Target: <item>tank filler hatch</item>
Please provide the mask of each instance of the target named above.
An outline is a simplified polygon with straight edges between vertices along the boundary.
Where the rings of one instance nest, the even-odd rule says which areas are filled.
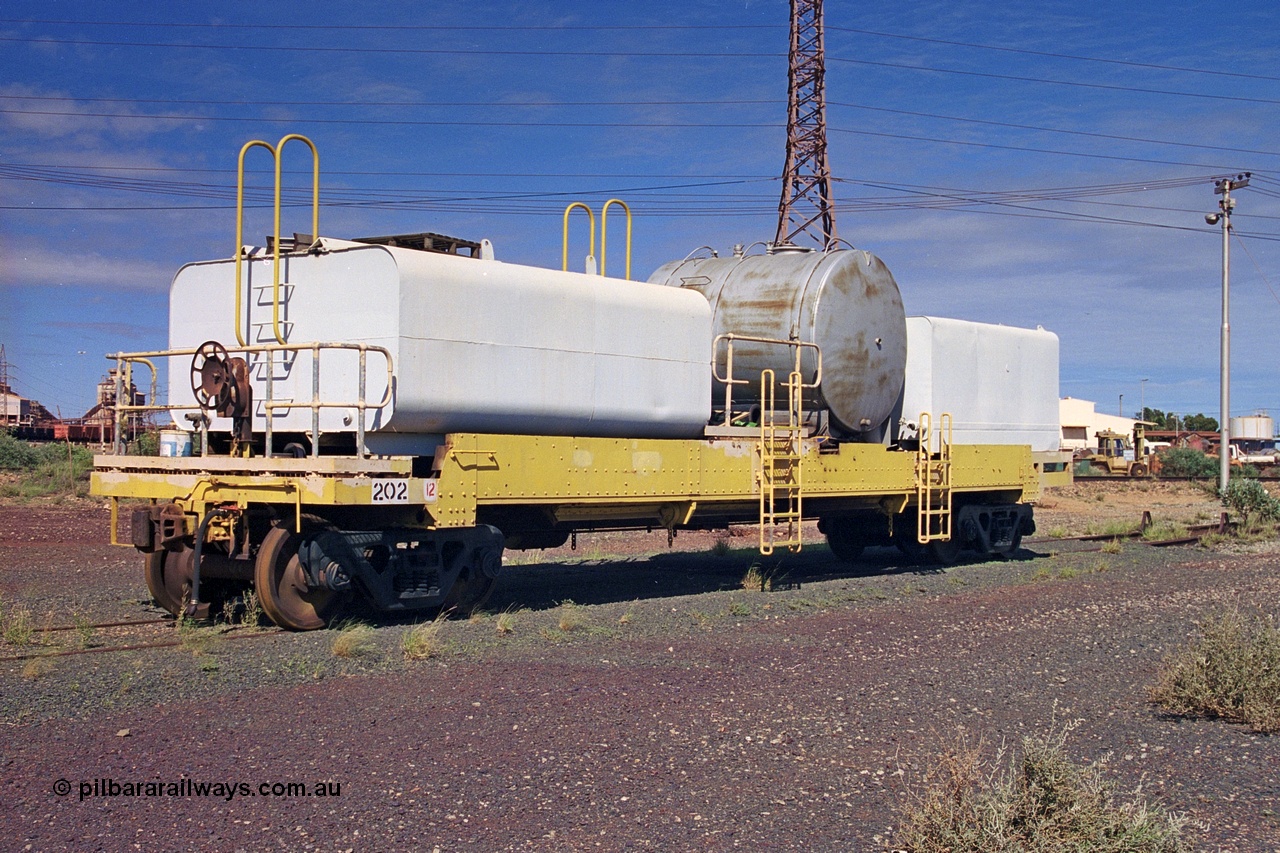
[[[429,232],[373,237],[355,238],[353,242],[401,248],[476,258],[481,258],[481,243]]]

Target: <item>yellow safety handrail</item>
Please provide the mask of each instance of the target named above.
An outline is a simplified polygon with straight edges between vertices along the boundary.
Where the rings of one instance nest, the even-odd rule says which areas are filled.
[[[243,145],[238,156],[237,183],[236,220],[234,256],[235,262],[235,331],[237,340],[240,346],[244,346],[248,343],[241,329],[242,289],[243,206],[244,188],[244,162],[247,152],[254,147],[263,147],[270,151],[274,161],[278,163],[276,148],[262,140],[251,140]]]
[[[725,386],[724,426],[730,426],[732,417],[732,386],[737,385],[748,385],[752,381],[748,379],[738,379],[734,377],[734,341],[741,341],[779,346],[792,347],[794,354],[793,374],[801,375],[802,352],[808,348],[814,352],[816,365],[812,380],[808,383],[801,383],[797,388],[806,390],[820,387],[823,377],[822,352],[818,344],[808,342],[725,333],[713,338],[713,379]],[[721,376],[719,354],[722,341],[726,344],[725,372]],[[762,410],[765,403],[761,400]]]
[[[312,355],[312,398],[310,402],[292,400],[284,401],[274,399],[272,375],[268,370],[266,386],[266,400],[262,401],[269,447],[272,433],[272,417],[276,409],[302,408],[311,410],[313,435],[319,436],[319,410],[327,408],[357,408],[359,420],[356,429],[358,454],[364,455],[365,414],[369,409],[380,410],[391,404],[394,385],[394,359],[389,349],[373,344],[345,342],[313,342],[309,343],[248,345],[227,348],[229,353],[266,354],[268,364],[274,362],[274,353],[311,351]],[[354,350],[360,353],[360,366],[358,378],[358,396],[356,400],[324,401],[320,399],[319,362],[320,352],[330,350]],[[126,365],[143,362],[153,371],[153,390],[155,367],[150,358],[191,356],[200,351],[196,348],[176,349],[114,354],[106,357],[117,362],[116,441],[114,451],[117,455],[123,452],[120,440],[120,425],[129,412],[187,411],[202,412],[199,404],[120,404],[122,378],[126,373]],[[366,353],[375,353],[384,359],[386,370],[386,383],[379,401],[371,402],[366,399],[367,370]]]
[[[279,296],[280,282],[279,262],[281,227],[281,173],[283,146],[291,140],[298,140],[307,144],[313,156],[313,184],[312,227],[311,240],[316,240],[319,236],[318,220],[319,198],[319,158],[317,149],[313,142],[306,137],[299,134],[287,134],[280,139],[275,150],[274,225],[273,260],[273,309],[272,313],[273,333],[278,343],[282,345],[286,343],[280,327],[280,300]]]
[[[600,274],[603,278],[606,274],[607,228],[607,217],[610,206],[616,204],[622,207],[626,215],[626,248],[625,273],[624,278],[630,279],[631,273],[632,241],[632,216],[629,206],[621,200],[616,198],[612,198],[606,201],[602,209],[601,220],[600,261]]]
[[[587,212],[590,224],[588,256],[594,251],[595,243],[595,217],[589,206],[582,202],[573,202],[566,207],[563,217],[562,264],[562,271],[568,271],[568,251],[569,229],[569,219],[571,211],[576,208],[580,208]]]
[[[317,148],[311,140],[299,134],[287,134],[281,138],[275,146],[260,140],[251,140],[241,147],[238,159],[237,185],[235,264],[235,331],[238,344],[243,347],[249,344],[241,328],[242,296],[244,164],[245,155],[252,147],[262,147],[271,152],[274,164],[273,225],[273,267],[272,318],[273,334],[279,344],[286,344],[280,325],[280,247],[281,227],[282,153],[284,145],[291,140],[298,140],[307,144],[313,156],[312,241],[319,238],[318,218],[319,204],[319,160]]]

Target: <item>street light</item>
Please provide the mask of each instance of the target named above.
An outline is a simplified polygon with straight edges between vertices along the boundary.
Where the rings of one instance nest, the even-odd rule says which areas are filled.
[[[1145,396],[1145,384],[1150,380],[1147,378],[1142,378],[1140,381],[1140,420],[1146,421]]]
[[[1209,225],[1221,224],[1222,236],[1222,315],[1221,338],[1221,378],[1219,465],[1220,493],[1225,493],[1229,482],[1230,470],[1229,448],[1230,444],[1229,409],[1230,353],[1229,297],[1229,251],[1230,217],[1236,203],[1230,196],[1231,190],[1247,187],[1252,173],[1238,174],[1235,178],[1225,178],[1215,182],[1215,193],[1222,196],[1219,202],[1219,213],[1206,214],[1205,220]]]
[[[1123,396],[1122,392],[1119,396],[1118,415],[1123,418]]]

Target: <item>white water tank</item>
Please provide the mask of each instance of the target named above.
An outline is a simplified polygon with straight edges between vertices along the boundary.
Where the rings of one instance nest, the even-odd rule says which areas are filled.
[[[388,348],[395,364],[392,404],[366,413],[367,444],[373,453],[422,453],[449,431],[648,438],[700,437],[711,413],[711,309],[700,293],[651,284],[504,263],[493,260],[326,239],[320,252],[282,257],[281,328],[290,344],[316,341],[363,342]],[[170,293],[170,347],[193,348],[208,340],[220,341],[236,356],[234,261],[188,263],[176,274]],[[251,344],[274,344],[272,260],[262,254],[244,263],[246,316],[240,320]],[[321,399],[356,402],[358,393],[358,352],[328,351],[321,355]],[[312,354],[305,350],[274,359],[274,399],[308,403],[312,398]],[[267,360],[259,354],[249,356],[254,399],[253,431],[264,431]],[[170,402],[192,402],[190,356],[170,359]],[[273,431],[309,432],[311,410],[299,406],[275,411]],[[322,409],[321,432],[354,432],[357,408]],[[366,400],[381,399],[387,385],[383,358],[369,353]],[[215,417],[212,430],[230,430],[230,419]],[[191,428],[179,413],[177,426]]]
[[[936,317],[906,317],[907,349],[901,436],[915,439],[920,413],[929,412],[935,429],[941,426],[941,414],[952,416],[952,441],[958,444],[1029,445],[1034,452],[1058,451],[1061,438],[1059,406],[1059,343],[1057,335],[1040,328],[1034,330]]]
[[[1253,416],[1235,417],[1230,418],[1230,439],[1235,440],[1260,440],[1271,441],[1275,436],[1275,427],[1274,420],[1268,415],[1254,415]]]

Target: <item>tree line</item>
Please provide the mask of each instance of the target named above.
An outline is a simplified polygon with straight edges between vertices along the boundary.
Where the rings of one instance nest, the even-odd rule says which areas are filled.
[[[1220,429],[1218,419],[1199,413],[1192,415],[1180,416],[1173,412],[1166,412],[1145,406],[1139,419],[1154,424],[1153,429],[1164,430],[1174,430],[1204,432],[1216,432]]]

